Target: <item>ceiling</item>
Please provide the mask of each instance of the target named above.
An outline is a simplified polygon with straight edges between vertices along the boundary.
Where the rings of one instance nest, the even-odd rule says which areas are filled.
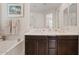
[[[49,10],[49,9],[56,10],[56,8],[60,7],[61,3],[30,3],[30,11],[35,12],[43,12]]]

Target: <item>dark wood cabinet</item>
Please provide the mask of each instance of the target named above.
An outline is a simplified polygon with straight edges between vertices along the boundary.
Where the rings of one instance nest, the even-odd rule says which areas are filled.
[[[48,53],[48,41],[47,36],[26,36],[25,45],[25,54],[29,55],[47,55]],[[34,53],[35,54],[33,54],[33,53]]]
[[[78,36],[59,36],[58,39],[58,55],[77,55],[78,53]]]
[[[38,54],[37,53],[37,48],[36,50],[37,46],[37,40],[33,39],[27,39],[26,41],[26,45],[25,50],[26,48],[25,54],[26,52],[29,56],[29,54],[34,55]]]
[[[28,55],[77,55],[78,53],[78,36],[77,35],[73,35],[72,37],[72,35],[68,35],[67,37],[67,35],[63,36],[47,36],[33,35],[26,35],[25,38],[25,54]]]

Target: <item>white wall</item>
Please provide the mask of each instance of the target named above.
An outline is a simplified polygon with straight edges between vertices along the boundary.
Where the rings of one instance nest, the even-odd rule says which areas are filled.
[[[28,13],[29,13],[28,10],[29,6],[28,8],[28,4],[24,4],[24,10],[23,14],[24,12],[23,17],[17,17],[11,18],[13,17],[8,17],[7,12],[7,4],[4,3],[0,5],[2,6],[1,10],[2,9],[1,13],[2,11],[1,15],[2,13],[2,19],[0,20],[2,20],[1,24],[3,24],[1,26],[4,31],[3,32],[7,34],[8,32],[9,34],[9,29],[7,25],[8,25],[8,20],[20,20],[21,24],[20,29],[20,34],[23,35],[24,35],[25,31],[26,33],[28,28],[29,28],[28,24],[29,26]]]
[[[23,15],[24,15],[23,17],[17,17],[11,18],[13,17],[8,17],[8,16],[7,12],[8,14],[7,10],[8,12],[7,4],[3,3],[5,4],[1,4],[2,6],[1,10],[2,9],[1,13],[2,11],[2,19],[0,20],[2,20],[1,24],[2,23],[1,27],[3,28],[1,28],[3,33],[8,34],[10,34],[9,21],[10,20],[20,20],[21,23],[20,30],[21,35],[23,32],[24,31],[26,30],[21,27],[25,27],[24,26],[25,23],[23,23],[26,17],[25,16],[25,12],[26,13],[25,11]],[[25,5],[24,6],[25,8]],[[26,7],[27,7],[27,6],[26,5]],[[27,11],[27,10],[26,9],[26,11]]]

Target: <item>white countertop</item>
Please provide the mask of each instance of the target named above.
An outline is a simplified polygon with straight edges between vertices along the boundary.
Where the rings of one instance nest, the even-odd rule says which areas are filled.
[[[20,43],[24,40],[23,39],[17,40],[13,39],[15,40],[11,39],[7,39],[4,41],[3,42],[0,38],[0,55],[4,55],[8,52],[15,47]]]
[[[27,35],[79,35],[79,32],[77,30],[71,31],[72,30],[66,31],[61,30],[63,31],[60,30],[52,30],[48,29],[50,30],[44,29],[32,29],[30,30],[24,34]]]

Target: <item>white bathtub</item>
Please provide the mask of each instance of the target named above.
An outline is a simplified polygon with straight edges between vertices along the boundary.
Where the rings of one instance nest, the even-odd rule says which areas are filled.
[[[19,54],[24,54],[24,39],[21,39],[19,40],[17,39],[16,41],[15,39],[8,39],[4,41],[3,40],[0,40],[0,55],[14,55],[16,54],[19,55]],[[23,50],[23,51],[19,51],[19,50]],[[21,46],[19,47],[19,46]],[[16,50],[16,49],[18,49]],[[18,47],[18,48],[17,48]],[[22,47],[22,48],[21,48]],[[18,51],[19,51],[19,52]]]

